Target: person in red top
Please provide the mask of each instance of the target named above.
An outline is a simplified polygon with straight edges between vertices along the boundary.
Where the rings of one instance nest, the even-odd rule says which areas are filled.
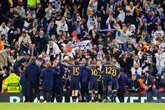
[[[145,94],[147,89],[148,89],[146,85],[145,86],[143,77],[140,77],[139,81],[138,79],[140,86],[140,90],[139,90],[141,94]]]

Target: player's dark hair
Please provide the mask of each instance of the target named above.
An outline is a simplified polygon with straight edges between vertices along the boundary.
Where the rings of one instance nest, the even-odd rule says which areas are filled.
[[[147,69],[147,71],[144,72],[150,74],[150,73]]]
[[[75,64],[75,65],[79,65],[79,63],[76,59]]]
[[[113,55],[112,54],[111,58],[115,59],[117,58]]]
[[[110,55],[106,55],[105,57],[107,61],[110,61]]]

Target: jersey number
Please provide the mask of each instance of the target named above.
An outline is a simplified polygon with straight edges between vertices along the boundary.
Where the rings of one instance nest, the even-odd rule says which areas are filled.
[[[92,70],[92,76],[97,76],[98,75],[98,71],[96,70]]]
[[[114,70],[112,67],[106,67],[106,74],[112,74],[112,76],[116,76],[117,72],[115,68]]]
[[[74,76],[78,76],[79,74],[80,68],[73,68],[73,74]]]
[[[100,75],[102,74],[98,75],[98,81],[101,81],[102,76]]]

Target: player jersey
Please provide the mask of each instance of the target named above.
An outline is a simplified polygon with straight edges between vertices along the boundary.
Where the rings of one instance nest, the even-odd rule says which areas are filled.
[[[71,81],[78,82],[80,81],[82,68],[81,66],[76,66],[74,65],[70,67],[71,75]]]
[[[100,82],[102,82],[102,76],[101,72],[99,72],[97,81]]]
[[[112,64],[111,63],[107,63],[103,65],[103,69],[104,73],[103,73],[105,77],[112,77],[114,79],[118,77],[119,73],[120,73],[118,68]]]
[[[99,72],[96,67],[90,66],[90,80],[97,80],[98,78]]]

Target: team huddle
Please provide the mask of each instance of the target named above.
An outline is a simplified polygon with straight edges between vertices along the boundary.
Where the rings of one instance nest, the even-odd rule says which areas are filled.
[[[102,95],[104,99],[104,101],[115,101],[116,96],[118,87],[118,82],[117,80],[119,76],[120,71],[119,70],[118,65],[114,65],[117,64],[116,60],[115,58],[112,58],[112,62],[109,61],[102,65],[103,66],[97,64],[97,61],[92,61],[92,63],[88,66],[81,64],[77,61],[74,61],[70,63],[72,64],[68,66],[69,71],[70,71],[71,80],[71,84],[70,84],[72,92],[72,99],[74,102],[78,101],[79,94],[81,94],[83,102],[85,97],[88,101],[97,101],[102,99]],[[84,96],[88,95],[88,91],[89,93],[89,98],[88,96],[86,97]],[[80,92],[78,91],[81,90]]]
[[[40,78],[41,79],[42,89],[44,97],[44,101],[47,102],[53,102],[55,97],[60,102],[62,101],[63,91],[69,92],[71,90],[72,101],[75,102],[81,101],[83,102],[87,101],[88,102],[101,102],[99,101],[108,102],[115,102],[115,99],[117,95],[118,85],[118,79],[120,76],[120,69],[119,65],[114,57],[110,58],[111,57],[107,56],[107,62],[104,62],[104,64],[100,63],[100,61],[91,61],[90,65],[85,62],[81,62],[76,60],[76,61],[71,59],[69,60],[64,60],[63,62],[59,62],[59,61],[55,59],[52,64],[49,62],[46,63],[46,67],[42,70],[40,74],[39,75],[39,70],[37,73],[37,68],[34,67],[34,58],[31,62],[25,69],[24,75],[26,80],[29,82],[28,89],[29,87],[27,95],[25,92],[25,101],[33,101],[33,98],[34,94],[32,93],[39,93],[37,81],[37,80],[33,78],[39,76],[38,82]],[[29,77],[32,75],[34,77]],[[23,89],[24,91],[24,85],[23,87],[22,85]],[[35,73],[34,71],[35,69],[36,71]],[[38,94],[38,98],[39,98],[39,94]],[[33,72],[32,71],[28,70],[33,70]]]
[[[98,65],[97,66],[97,61],[92,61],[91,65],[89,66],[82,65],[77,61],[73,61],[71,65],[68,66],[68,68],[70,72],[71,79],[71,83],[72,97],[73,102],[75,102],[78,100],[79,96],[79,94],[81,94],[82,97],[81,97],[84,102],[84,98],[90,98],[87,100],[92,101],[98,101],[102,99],[102,95],[103,95],[104,101],[115,101],[116,96],[118,87],[118,81],[117,81],[120,72],[118,66],[112,63],[116,63],[115,58],[113,58],[113,62],[106,62],[102,67]],[[84,97],[87,95],[89,91],[89,97]],[[78,91],[81,90],[81,93]]]

